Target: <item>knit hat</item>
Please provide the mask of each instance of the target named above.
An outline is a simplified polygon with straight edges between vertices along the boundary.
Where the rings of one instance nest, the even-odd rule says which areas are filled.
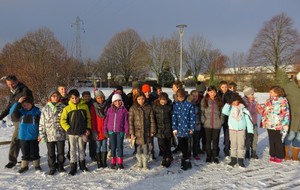
[[[245,96],[248,96],[254,94],[254,89],[251,87],[245,86],[243,92]]]
[[[96,90],[94,93],[95,98],[100,97],[105,97],[104,93],[100,90]]]
[[[151,92],[151,88],[149,84],[144,84],[142,87],[142,91],[143,93],[150,92]]]
[[[23,104],[24,103],[28,103],[33,104],[34,100],[33,101],[33,97],[29,96],[26,96],[22,103]]]
[[[139,90],[140,86],[138,81],[133,81],[132,84],[132,89],[134,89],[138,88]]]
[[[120,94],[114,94],[112,98],[112,102],[113,102],[117,100],[122,100],[122,98]]]
[[[55,94],[59,95],[60,97],[60,93],[56,90],[53,90],[49,92],[48,95],[48,100],[50,100],[52,95]]]

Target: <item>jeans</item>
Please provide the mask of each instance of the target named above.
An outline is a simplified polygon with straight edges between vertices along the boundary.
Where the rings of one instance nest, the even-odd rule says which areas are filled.
[[[206,141],[206,145],[207,157],[212,157],[212,155],[215,159],[218,155],[218,147],[219,137],[220,129],[205,128]]]
[[[191,152],[189,148],[189,142],[190,137],[178,137],[178,146],[180,150],[182,153],[182,158],[185,160],[190,159],[191,155]]]
[[[107,139],[102,139],[104,140],[97,140],[96,143],[96,153],[105,152],[107,152]]]
[[[293,131],[289,131],[289,132],[285,138],[284,143],[287,147],[288,146],[292,144],[293,148],[294,147],[300,148],[300,131],[297,132]]]
[[[117,157],[115,156],[122,158],[123,156],[123,145],[124,135],[126,135],[122,132],[109,132],[109,136],[111,149],[111,156],[113,157]]]
[[[22,153],[22,160],[26,161],[30,161],[39,159],[40,158],[39,151],[39,142],[36,140],[20,140],[20,144]]]

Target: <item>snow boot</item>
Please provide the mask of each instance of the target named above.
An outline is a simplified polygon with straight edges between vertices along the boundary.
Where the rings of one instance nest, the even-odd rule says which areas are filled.
[[[218,157],[215,157],[214,156],[213,161],[215,164],[219,164],[219,160]]]
[[[285,146],[285,158],[283,159],[287,160],[291,160],[290,151],[290,146]]]
[[[165,164],[164,167],[168,168],[171,164],[173,160],[173,158],[166,158]]]
[[[161,161],[161,166],[165,167],[166,163],[166,158],[163,158],[162,163]]]
[[[137,162],[137,168],[140,169],[143,167],[142,158],[141,154],[136,154]]]
[[[148,170],[148,155],[142,154],[142,165],[144,170]]]
[[[54,175],[56,171],[56,168],[51,168],[49,172],[48,171],[48,175]]]
[[[186,159],[182,159],[182,163],[183,163],[181,167],[182,171],[183,169],[184,171],[192,168],[192,165],[189,159],[184,160]]]
[[[118,165],[118,169],[124,169],[123,162],[123,158],[119,157],[117,159]]]
[[[4,168],[9,168],[9,169],[14,167],[16,164],[17,163],[10,162],[4,166],[6,167]]]
[[[254,159],[259,159],[259,158],[256,153],[256,150],[252,150],[251,153],[251,158]]]
[[[71,169],[69,173],[72,177],[73,176],[77,173],[77,162],[73,163],[70,163],[70,167]]]
[[[250,151],[251,150],[247,149],[245,155],[245,159],[250,159]]]
[[[101,156],[102,164],[103,168],[107,167],[107,152],[101,152]]]
[[[116,157],[112,157],[111,162],[111,169],[116,169],[116,159],[117,161]]]
[[[62,163],[58,163],[58,165],[57,169],[59,173],[66,172],[66,170],[65,170],[63,165],[65,164]]]
[[[241,167],[245,168],[244,161],[244,159],[242,158],[238,158],[238,165]]]
[[[101,153],[96,153],[97,167],[98,168],[104,167],[103,166]]]
[[[40,171],[43,169],[40,167],[40,159],[36,159],[38,160],[33,160],[33,165],[35,169],[35,170]]]
[[[85,172],[89,171],[87,167],[86,166],[86,161],[84,160],[80,161],[79,160],[80,171],[81,169],[84,173]]]
[[[237,164],[237,158],[235,157],[231,157],[231,162],[227,165],[229,165],[233,167]]]
[[[206,161],[207,163],[211,163],[212,162],[212,158],[209,156],[207,156]]]
[[[300,149],[296,147],[292,147],[292,159],[295,161],[299,161],[299,157],[298,157]]]
[[[29,168],[28,169],[29,161],[22,160],[21,163],[21,167],[18,171],[19,173],[23,173],[26,172]]]

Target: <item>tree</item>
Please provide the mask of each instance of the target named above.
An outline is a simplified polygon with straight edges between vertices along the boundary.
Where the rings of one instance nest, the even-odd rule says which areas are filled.
[[[272,17],[270,21],[266,22],[263,27],[258,34],[254,41],[250,51],[248,59],[248,63],[253,66],[263,66],[268,67],[269,65],[271,71],[275,74],[281,69],[285,70],[287,65],[295,64],[295,62],[299,60],[297,52],[298,52],[300,47],[299,36],[296,29],[293,27],[293,23],[292,19],[283,13]]]
[[[229,64],[232,68],[233,66],[233,73],[231,74],[235,74],[234,79],[234,81],[240,81],[244,78],[242,77],[237,77],[240,75],[248,72],[248,69],[244,66],[246,66],[246,57],[244,53],[234,52],[233,52],[228,60],[228,66]]]
[[[208,52],[206,60],[207,64],[207,72],[208,72],[210,77],[209,84],[211,85],[215,85],[215,77],[216,73],[218,73],[222,71],[226,66],[226,62],[228,61],[228,58],[221,53],[220,50],[216,49]]]
[[[59,83],[63,83],[70,84],[74,75],[75,77],[81,70],[75,59],[67,56],[67,51],[59,42],[55,37],[53,32],[47,28],[42,28],[33,32],[29,32],[22,38],[11,44],[6,44],[0,54],[1,75],[14,74],[22,81],[32,89],[35,98],[38,102],[47,97],[49,90],[56,88]]]
[[[132,29],[128,29],[119,33],[115,34],[105,47],[104,51],[99,60],[110,67],[110,71],[114,77],[121,74],[124,78],[127,84],[130,77],[135,73],[139,73],[140,69],[141,71],[144,65],[139,62],[140,54],[140,48],[143,48],[142,40],[137,32]]]
[[[186,62],[185,62],[189,71],[190,71],[195,80],[197,80],[197,78],[201,71],[205,68],[204,63],[205,65],[205,60],[207,57],[207,52],[212,49],[212,44],[206,40],[203,36],[195,35],[194,36],[188,40],[188,42],[187,47],[185,52],[186,56]]]

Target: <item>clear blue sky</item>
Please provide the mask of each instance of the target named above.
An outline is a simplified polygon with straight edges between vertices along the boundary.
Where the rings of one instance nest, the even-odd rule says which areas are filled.
[[[0,50],[7,43],[12,43],[16,40],[21,38],[28,32],[34,31],[43,27],[48,27],[55,35],[60,42],[70,51],[72,48],[75,55],[75,28],[70,25],[75,22],[77,15],[83,20],[85,33],[81,33],[82,47],[82,55],[84,59],[91,58],[95,60],[99,58],[105,45],[106,45],[113,35],[126,29],[131,28],[138,32],[142,39],[149,40],[152,36],[163,37],[167,37],[174,33],[177,33],[176,25],[184,23],[188,26],[185,31],[183,39],[185,41],[194,34],[200,34],[213,43],[214,48],[218,48],[225,54],[230,56],[232,52],[247,52],[251,46],[254,39],[265,22],[271,19],[271,17],[280,13],[284,12],[293,19],[295,28],[300,32],[300,0],[1,0],[0,9]]]

